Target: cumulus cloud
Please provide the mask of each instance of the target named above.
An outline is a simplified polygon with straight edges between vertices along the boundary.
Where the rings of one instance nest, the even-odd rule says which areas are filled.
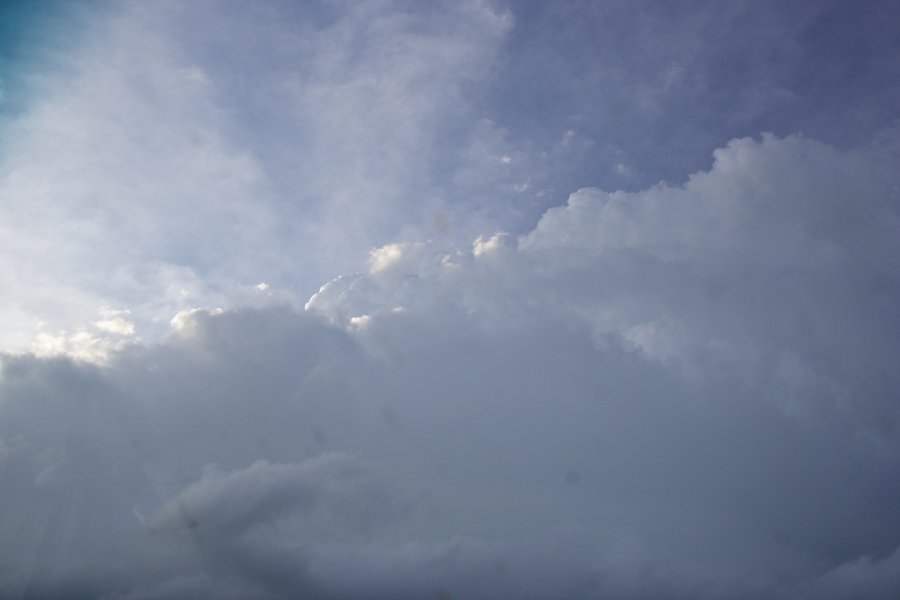
[[[287,306],[180,312],[168,337],[155,344],[132,344],[113,351],[104,366],[25,355],[4,354],[0,379],[0,533],[4,595],[46,596],[84,589],[85,595],[143,598],[230,594],[236,597],[310,597],[889,598],[894,592],[900,511],[897,389],[898,222],[895,173],[863,151],[843,152],[804,137],[735,140],[716,153],[714,165],[681,186],[661,185],[635,193],[580,189],[523,236],[488,234],[461,248],[441,241],[401,242],[375,249],[361,271],[329,282],[301,310]]]

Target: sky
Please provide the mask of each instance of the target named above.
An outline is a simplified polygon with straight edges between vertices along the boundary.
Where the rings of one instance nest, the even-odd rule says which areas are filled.
[[[0,598],[281,598],[888,599],[900,589],[900,81],[900,4],[891,0],[473,1],[452,2],[39,0],[4,2],[0,8]]]

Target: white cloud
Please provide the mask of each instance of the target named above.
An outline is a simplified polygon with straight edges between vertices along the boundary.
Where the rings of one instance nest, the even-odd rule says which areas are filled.
[[[350,318],[350,325],[356,327],[361,328],[366,326],[370,322],[371,318],[369,315],[358,315]]]
[[[94,322],[94,326],[99,330],[103,332],[118,335],[130,335],[134,333],[135,329],[135,325],[127,320],[124,315],[127,315],[131,312],[127,310],[117,310],[106,307],[100,310],[101,319]]]
[[[36,334],[28,349],[38,356],[68,356],[80,360],[102,364],[107,360],[112,352],[120,350],[128,344],[139,340],[132,337],[135,333],[135,324],[124,318],[131,311],[112,309],[104,306],[99,312],[101,318],[93,322],[90,330],[85,328],[79,329],[72,333],[62,330],[52,333],[45,330],[47,323],[39,320]]]
[[[373,273],[384,271],[400,262],[403,258],[406,245],[398,243],[393,243],[374,249],[370,253],[370,271]]]
[[[502,232],[498,232],[486,239],[481,236],[478,237],[473,244],[472,251],[474,256],[478,257],[493,252],[502,247],[507,243],[508,234]]]
[[[715,153],[716,160],[711,172],[694,174],[682,188],[661,184],[644,192],[608,194],[595,189],[584,189],[571,196],[567,206],[549,210],[525,243],[536,247],[565,246],[587,250],[639,248],[663,259],[699,258],[700,253],[717,252],[743,253],[747,261],[786,261],[783,266],[812,267],[822,261],[829,261],[866,243],[866,234],[890,235],[890,231],[877,223],[884,215],[890,184],[865,164],[865,157],[849,154],[837,156],[831,147],[795,136],[780,139],[764,135],[762,141],[735,140]],[[862,205],[855,199],[860,196],[867,199]]]

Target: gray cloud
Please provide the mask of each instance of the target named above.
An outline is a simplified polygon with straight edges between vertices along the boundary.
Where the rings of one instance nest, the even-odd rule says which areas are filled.
[[[0,533],[5,596],[63,597],[80,589],[91,596],[157,598],[228,594],[238,597],[426,597],[737,598],[780,597],[889,598],[895,589],[900,507],[896,360],[897,218],[893,172],[865,150],[844,151],[800,137],[736,140],[716,153],[714,166],[680,187],[658,186],[630,194],[584,189],[548,213],[528,235],[483,237],[470,249],[436,242],[400,243],[376,250],[364,271],[330,282],[302,311],[287,306],[184,314],[180,328],[157,344],[135,344],[114,352],[106,365],[5,354],[0,382]]]

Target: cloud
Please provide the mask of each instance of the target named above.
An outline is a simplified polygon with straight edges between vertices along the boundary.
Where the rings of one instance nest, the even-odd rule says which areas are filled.
[[[900,582],[899,567],[900,557],[900,548],[889,555],[879,559],[874,559],[870,556],[863,556],[858,559],[838,566],[810,586],[810,593],[817,597],[826,598],[887,597],[896,590]]]
[[[134,333],[134,324],[128,321],[124,316],[130,313],[126,310],[117,310],[108,308],[104,308],[100,311],[102,319],[94,322],[94,326],[99,330],[108,333],[119,335],[129,335]]]
[[[713,166],[680,186],[661,185],[633,193],[580,189],[523,236],[494,234],[462,247],[442,242],[401,242],[376,249],[362,271],[330,281],[299,310],[289,305],[179,312],[169,336],[154,344],[134,343],[111,352],[104,366],[26,355],[3,355],[0,379],[0,539],[0,569],[7,573],[2,594],[50,595],[83,588],[86,595],[157,598],[215,594],[223,590],[248,597],[474,597],[693,598],[890,597],[900,537],[896,394],[900,336],[895,335],[898,243],[893,173],[864,150],[845,152],[801,136],[735,140],[717,152]]]
[[[224,473],[213,468],[205,469],[199,481],[195,482],[160,509],[147,523],[148,528],[182,534],[192,532],[217,537],[230,537],[277,518],[296,512],[307,514],[317,511],[338,513],[332,519],[335,526],[352,530],[367,529],[366,522],[354,517],[353,512],[375,516],[384,502],[373,486],[366,481],[369,473],[351,457],[334,454],[326,454],[298,465],[272,465],[265,461],[257,461],[245,469],[230,473]]]
[[[72,28],[82,26],[91,33],[47,64],[28,104],[7,124],[0,154],[0,232],[3,250],[0,273],[6,323],[0,346],[8,351],[29,348],[35,320],[45,321],[51,331],[88,329],[102,306],[128,307],[137,335],[159,340],[172,314],[198,306],[235,306],[248,286],[260,281],[307,295],[326,278],[356,267],[370,249],[409,233],[430,229],[436,214],[451,218],[469,236],[463,210],[452,207],[436,178],[428,175],[445,148],[443,123],[466,120],[470,104],[464,96],[466,86],[488,77],[491,60],[511,23],[510,16],[483,2],[412,10],[402,3],[386,2],[370,6],[310,4],[301,10],[276,1],[252,8],[232,3],[227,11],[204,1],[189,5],[124,3],[92,12],[88,24],[74,18]]]
[[[642,190],[660,180],[681,183],[690,172],[708,168],[709,153],[727,139],[771,131],[781,136],[800,131],[844,149],[867,143],[882,130],[894,126],[899,88],[888,73],[899,54],[887,24],[898,18],[898,6],[878,1],[852,5],[831,0],[796,7],[769,0],[734,1],[726,9],[716,2],[694,0],[682,11],[666,11],[655,0],[612,1],[587,5],[568,1],[514,7],[515,25],[502,49],[503,66],[487,86],[484,116],[507,134],[506,142],[515,149],[531,145],[545,150],[566,130],[576,130],[578,140],[593,142],[590,147],[570,153],[534,178],[536,187],[555,190],[559,196],[584,185]],[[633,169],[634,177],[625,178],[615,170],[618,163]],[[541,205],[545,209],[558,203],[558,198]]]

